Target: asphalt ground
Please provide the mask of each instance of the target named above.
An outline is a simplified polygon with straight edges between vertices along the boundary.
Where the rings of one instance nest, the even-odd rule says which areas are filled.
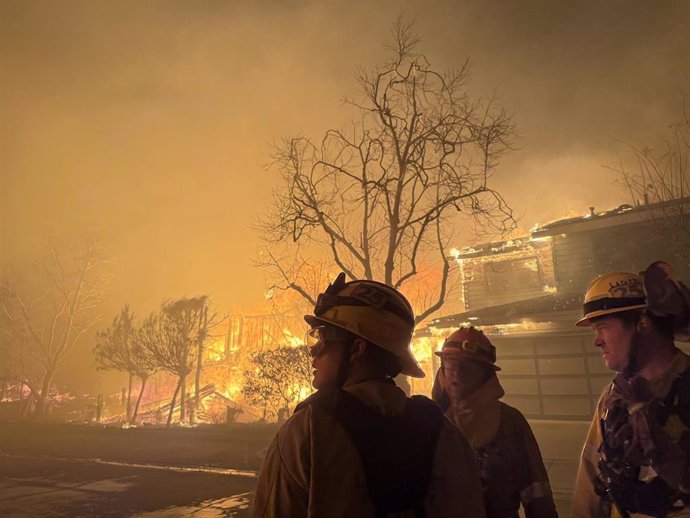
[[[0,423],[0,516],[19,517],[99,517],[139,516],[154,517],[198,516],[202,517],[247,516],[265,449],[275,433],[276,426],[240,425],[228,428],[220,426],[192,429],[122,429],[87,426]],[[565,433],[573,428],[570,423],[546,422],[533,427],[544,455],[560,517],[570,516],[572,486],[581,432],[577,430]]]
[[[63,459],[0,455],[0,516],[7,517],[155,517],[248,517],[252,493],[256,484],[256,473],[247,471],[234,474],[227,472],[200,471],[187,469],[162,469],[157,467],[97,462],[78,459]]]

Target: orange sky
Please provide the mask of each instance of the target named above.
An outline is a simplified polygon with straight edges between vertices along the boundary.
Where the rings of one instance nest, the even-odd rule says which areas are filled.
[[[63,243],[86,233],[99,239],[116,260],[113,285],[103,312],[111,316],[127,300],[138,314],[153,310],[163,298],[206,293],[226,311],[258,302],[264,293],[263,273],[250,264],[259,244],[250,224],[267,206],[277,175],[266,169],[272,141],[297,132],[318,137],[328,126],[342,123],[341,97],[356,94],[353,73],[358,65],[372,66],[384,53],[382,44],[398,14],[413,20],[424,39],[421,48],[439,68],[460,65],[467,56],[473,63],[472,91],[480,96],[497,92],[521,129],[520,149],[505,159],[496,172],[496,184],[523,219],[523,228],[595,205],[603,210],[628,201],[604,165],[615,165],[627,142],[639,146],[649,143],[677,116],[681,91],[689,87],[689,2],[513,2],[476,0],[459,2],[333,0],[325,1],[51,1],[4,0],[0,5],[0,259],[3,267],[30,264],[48,238]]]

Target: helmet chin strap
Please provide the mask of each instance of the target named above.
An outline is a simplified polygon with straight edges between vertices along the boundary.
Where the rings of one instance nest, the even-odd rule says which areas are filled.
[[[630,379],[637,373],[638,367],[639,340],[637,330],[632,338],[631,343],[630,349],[628,355],[628,360],[627,365],[623,371],[623,375],[624,375],[626,379]]]
[[[336,380],[336,389],[342,389],[345,383],[350,372],[351,360],[353,353],[353,344],[346,344],[343,349],[340,359]]]

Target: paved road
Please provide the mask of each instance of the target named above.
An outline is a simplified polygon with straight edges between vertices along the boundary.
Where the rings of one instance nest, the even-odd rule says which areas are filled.
[[[20,456],[0,456],[0,517],[128,517],[132,516],[152,518],[171,517],[246,517],[256,482],[256,474],[252,472],[202,471],[179,469],[162,469],[150,466],[95,462],[91,461]]]

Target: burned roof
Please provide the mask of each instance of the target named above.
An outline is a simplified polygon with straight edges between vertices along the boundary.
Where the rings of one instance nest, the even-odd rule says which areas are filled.
[[[650,218],[650,213],[658,213],[655,217],[661,217],[668,216],[669,210],[687,210],[690,205],[690,197],[686,197],[667,201],[637,205],[624,204],[608,211],[596,212],[595,207],[590,207],[590,212],[583,216],[560,219],[544,225],[537,225],[530,231],[533,237],[551,236],[563,233],[591,230],[595,228],[615,226],[636,223]]]
[[[524,300],[509,303],[442,317],[433,320],[429,327],[444,328],[454,328],[468,323],[478,326],[490,326],[508,324],[526,320],[541,322],[560,320],[574,321],[572,313],[581,310],[582,300],[582,293],[571,293],[569,294],[551,294]],[[426,328],[419,331],[417,335],[424,336]]]
[[[671,217],[672,214],[690,211],[690,196],[673,200],[655,203],[651,203],[635,206],[628,204],[624,204],[610,210],[597,212],[594,207],[590,207],[590,212],[582,216],[571,217],[557,220],[543,225],[538,224],[530,229],[530,235],[497,242],[485,243],[453,250],[450,255],[456,259],[465,259],[502,254],[544,246],[548,246],[548,241],[551,237],[568,233],[588,231],[598,229],[625,225],[647,221],[651,218],[658,218]]]

